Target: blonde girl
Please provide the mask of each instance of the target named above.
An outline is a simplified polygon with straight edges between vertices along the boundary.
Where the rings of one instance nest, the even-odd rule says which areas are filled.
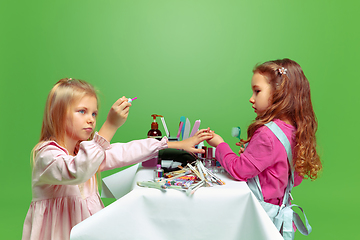
[[[32,194],[32,201],[25,219],[22,240],[56,239],[63,240],[69,239],[71,228],[104,207],[98,192],[96,174],[98,172],[141,162],[153,157],[157,156],[159,150],[167,148],[176,148],[196,153],[201,151],[193,147],[198,143],[211,137],[207,130],[199,130],[194,137],[180,142],[168,142],[166,136],[160,141],[151,138],[123,143],[109,143],[119,127],[123,125],[127,118],[131,105],[124,96],[114,103],[109,112],[106,120],[99,132],[95,132],[98,109],[98,100],[96,92],[93,86],[85,81],[67,78],[57,82],[50,92],[47,99],[39,142],[33,149]]]

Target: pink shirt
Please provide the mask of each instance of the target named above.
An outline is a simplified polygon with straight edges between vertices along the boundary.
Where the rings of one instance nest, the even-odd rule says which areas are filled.
[[[288,179],[289,173],[289,166],[286,151],[284,147],[274,134],[265,125],[256,130],[244,152],[239,156],[233,152],[227,143],[222,143],[217,146],[215,157],[228,172],[231,175],[236,179],[241,181],[245,181],[258,175],[264,198],[265,201],[277,205],[281,205]],[[295,127],[275,118],[274,122],[280,127],[287,137],[290,142],[293,151],[295,144]],[[295,180],[294,187],[300,184],[302,179],[295,171]]]
[[[35,164],[32,175],[32,192],[33,198],[24,223],[23,234],[22,239],[40,240],[38,239],[66,240],[70,238],[70,234],[71,228],[88,217],[100,210],[104,207],[98,192],[96,176],[96,172],[112,169],[138,163],[153,157],[157,156],[159,150],[167,148],[167,139],[166,137],[159,141],[151,138],[124,143],[117,143],[111,144],[96,133],[93,140],[81,142],[79,152],[75,157],[68,154],[67,150],[62,147],[53,141],[45,142],[38,147],[35,159]]]

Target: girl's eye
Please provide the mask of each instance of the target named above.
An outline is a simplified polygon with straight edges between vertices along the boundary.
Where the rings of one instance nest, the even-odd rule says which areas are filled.
[[[97,113],[93,113],[92,116],[95,117],[97,116]]]
[[[85,114],[85,110],[79,110],[79,113],[84,114]]]

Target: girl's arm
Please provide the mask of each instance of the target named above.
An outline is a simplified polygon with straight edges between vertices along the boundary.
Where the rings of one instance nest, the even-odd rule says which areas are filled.
[[[35,158],[35,163],[33,171],[33,182],[37,185],[49,184],[56,185],[76,185],[85,182],[93,176],[97,171],[100,165],[103,161],[105,157],[105,153],[106,149],[110,148],[110,144],[103,138],[97,134],[95,134],[94,139],[90,141],[84,141],[80,143],[78,154],[75,157],[68,154],[66,149],[63,148],[55,142],[47,142],[38,148]]]
[[[192,137],[186,139],[182,141],[174,141],[168,142],[168,148],[181,149],[189,152],[196,153],[203,153],[206,151],[203,149],[197,149],[196,150],[195,145],[197,145],[201,142],[207,140],[211,140],[209,139],[213,138],[213,133],[209,131],[211,130],[208,128],[209,129],[204,129],[200,130]]]
[[[126,143],[113,143],[110,148],[105,151],[105,157],[99,168],[99,171],[103,171],[122,167],[127,166],[141,162],[158,156],[158,152],[163,149],[167,149],[167,138],[165,137],[160,141],[152,138],[148,138],[144,139],[131,141]]]
[[[259,134],[259,130],[253,137],[251,142],[247,147],[245,151],[240,154],[240,156],[233,152],[227,143],[224,142],[222,138],[218,135],[214,133],[214,138],[206,141],[211,145],[216,147],[215,157],[226,170],[228,172],[236,179],[244,181],[257,175],[269,166],[274,163],[268,159],[273,159],[274,154],[273,149],[273,141],[265,134]]]
[[[168,142],[168,140],[165,136],[161,141],[151,138],[139,140],[135,140],[127,143],[115,143],[111,144],[111,148],[105,151],[105,159],[100,166],[99,170],[103,171],[130,165],[141,162],[151,158],[157,157],[159,150],[169,148],[182,149],[190,152],[197,153],[201,153],[205,151],[202,149],[196,149],[195,146],[201,142],[208,139],[212,137],[212,134],[210,134],[208,129],[204,129],[198,131],[194,136],[182,141],[172,141]]]
[[[207,140],[208,144],[212,146],[213,147],[217,147],[219,144],[224,142],[224,141],[221,136],[218,135],[214,133],[212,134],[214,135],[212,139]],[[240,142],[236,143],[237,146],[240,146],[239,155],[243,153],[245,149],[244,148],[242,143]]]
[[[213,131],[212,133],[213,137],[212,138],[207,140],[207,143],[213,147],[217,147],[219,144],[224,142],[223,138],[219,135],[214,133]]]
[[[216,147],[215,157],[231,176],[238,180],[243,181],[247,181],[247,179],[251,178],[257,175],[261,172],[254,164],[251,157],[250,159],[247,154],[243,153],[240,156],[233,152],[229,145],[223,142]]]
[[[99,135],[100,135],[105,138],[108,142],[110,142],[116,132],[118,128],[124,124],[128,116],[131,103],[128,103],[128,99],[123,96],[123,97],[117,100],[112,106],[108,114],[107,119],[99,131]]]

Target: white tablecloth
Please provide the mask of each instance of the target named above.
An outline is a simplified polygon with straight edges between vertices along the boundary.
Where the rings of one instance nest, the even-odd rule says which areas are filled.
[[[153,170],[140,168],[137,172],[132,184],[133,190],[102,210],[75,226],[71,233],[71,240],[100,240],[104,239],[149,240],[203,239],[210,240],[254,239],[258,240],[265,239],[283,239],[247,186],[245,182],[235,181],[228,175],[217,175],[227,184],[221,186],[217,185],[213,187],[202,187],[189,197],[183,192],[172,189],[163,192],[157,189],[138,187],[135,182],[150,180],[153,176]]]

